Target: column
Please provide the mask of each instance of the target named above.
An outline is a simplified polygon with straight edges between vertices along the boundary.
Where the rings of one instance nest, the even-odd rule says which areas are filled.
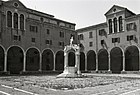
[[[68,67],[68,54],[66,53],[64,53],[64,67]]]
[[[23,72],[26,72],[26,52],[24,52],[24,56],[23,65]]]
[[[109,71],[111,71],[111,65],[110,54],[108,54],[108,60],[109,58],[108,62],[109,60],[108,67],[109,65],[108,70]]]
[[[20,15],[18,15],[18,28],[20,31]]]
[[[78,53],[76,54],[76,58],[77,70],[77,74],[80,75],[81,74],[80,67],[80,53]]]
[[[54,64],[53,71],[55,71],[55,53],[54,56]]]
[[[4,72],[7,72],[7,51],[5,52],[4,63]]]
[[[96,56],[96,71],[98,71],[98,53]]]
[[[125,54],[123,52],[123,70],[121,71],[125,71]]]
[[[12,12],[12,28],[14,28],[14,14]]]
[[[40,52],[40,57],[39,66],[39,70],[41,73],[42,69],[42,54]]]
[[[85,71],[87,71],[87,55],[85,55]]]

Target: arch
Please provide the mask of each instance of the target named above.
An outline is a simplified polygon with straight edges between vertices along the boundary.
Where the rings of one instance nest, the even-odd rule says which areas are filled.
[[[108,70],[108,51],[105,49],[101,49],[98,53],[98,69],[101,70]]]
[[[96,70],[96,55],[94,51],[93,50],[89,50],[91,51],[88,51],[87,56],[87,70]]]
[[[49,70],[53,70],[54,66],[54,55],[52,50],[51,49],[47,49],[43,51],[42,56],[42,70],[44,71]]]
[[[109,34],[113,33],[112,32],[112,19],[109,19],[109,23],[108,21],[109,25]]]
[[[75,66],[75,53],[73,52],[69,52],[68,55],[68,65],[71,66]]]
[[[125,55],[125,70],[128,71],[138,71],[139,69],[139,51],[138,47],[134,46],[130,46],[126,48]]]
[[[18,14],[16,13],[14,13],[14,28],[17,29],[18,29]]]
[[[119,31],[121,32],[123,30],[123,26],[122,17],[121,15],[119,18]]]
[[[85,56],[84,52],[80,52],[80,69],[81,71],[85,71]]]
[[[39,69],[40,53],[40,52],[37,48],[33,47],[29,48],[26,50],[26,70],[29,71],[38,71]]]
[[[4,58],[5,56],[4,55],[5,51],[3,47],[1,45],[0,47],[0,71],[3,71],[4,69]]]
[[[59,71],[60,70],[64,70],[64,51],[59,51],[56,53],[55,62],[55,69]]]
[[[116,47],[112,49],[110,53],[110,61],[111,69],[112,73],[121,73],[121,72],[123,68],[123,54],[122,50],[118,47]]]
[[[12,27],[12,12],[11,11],[7,11],[7,27]]]
[[[20,16],[20,29],[23,30],[24,30],[24,15],[22,13]]]
[[[117,33],[117,18],[115,18],[113,19],[114,27],[114,33]]]
[[[23,69],[23,65],[24,53],[23,49],[18,46],[12,46],[8,48],[7,51],[7,70],[10,71],[11,74],[19,74]]]

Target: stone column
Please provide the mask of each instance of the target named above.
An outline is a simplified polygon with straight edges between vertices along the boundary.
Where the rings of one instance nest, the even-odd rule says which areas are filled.
[[[20,15],[18,15],[18,29],[20,29]]]
[[[85,71],[87,71],[87,55],[85,55]]]
[[[68,67],[68,55],[65,51],[64,56],[64,67]]]
[[[12,12],[12,28],[14,28],[14,14]]]
[[[7,72],[7,51],[5,52],[4,63],[4,72]]]
[[[55,65],[56,67],[55,62],[55,53],[54,55],[54,64],[53,71],[55,71]]]
[[[40,57],[39,66],[39,70],[41,73],[42,69],[42,54],[40,52]]]
[[[96,56],[96,71],[98,71],[98,53]]]
[[[123,52],[123,70],[121,71],[125,71],[125,54]]]
[[[77,73],[78,75],[81,74],[80,67],[80,53],[78,51],[76,54],[76,61],[77,69]]]
[[[111,65],[110,54],[108,54],[108,60],[109,58],[108,62],[109,62],[108,64],[109,68],[108,66],[108,71],[111,71]]]
[[[26,72],[26,53],[24,51],[24,55],[23,66],[23,72]]]

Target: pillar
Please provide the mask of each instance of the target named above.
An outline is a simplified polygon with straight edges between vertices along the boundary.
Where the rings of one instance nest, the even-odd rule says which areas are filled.
[[[76,54],[76,64],[77,70],[77,74],[81,74],[80,67],[80,53],[78,51]]]
[[[111,65],[110,54],[108,54],[108,60],[109,58],[108,62],[109,60],[108,67],[109,65],[108,70],[109,71],[111,71]]]
[[[64,58],[65,56],[64,60],[64,64],[65,66],[63,67],[68,67],[68,54],[66,53],[64,53]]]
[[[23,66],[23,72],[26,72],[26,53],[24,51],[24,55]]]
[[[55,71],[55,57],[56,57],[54,53],[54,64],[53,71]]]
[[[12,12],[12,28],[14,28],[14,14]]]
[[[96,56],[96,71],[98,71],[98,53]]]
[[[87,55],[85,55],[85,71],[87,71]]]
[[[123,70],[121,71],[125,71],[125,54],[123,52]]]
[[[7,72],[7,51],[5,52],[4,63],[4,72]]]
[[[39,70],[41,73],[42,69],[42,54],[40,52],[40,57],[39,66]]]

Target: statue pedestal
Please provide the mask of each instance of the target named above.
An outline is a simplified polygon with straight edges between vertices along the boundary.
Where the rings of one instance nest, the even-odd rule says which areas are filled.
[[[77,67],[65,67],[65,68],[62,74],[58,75],[57,78],[75,78],[83,76],[81,75],[83,74],[78,74],[77,71],[78,70]]]

